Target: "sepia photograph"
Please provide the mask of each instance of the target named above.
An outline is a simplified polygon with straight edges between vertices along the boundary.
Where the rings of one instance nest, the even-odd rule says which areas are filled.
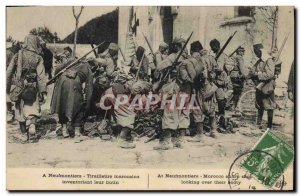
[[[121,190],[178,191],[182,190],[207,191],[295,191],[295,185],[295,99],[295,8],[291,6],[273,6],[6,6],[6,168],[7,190]]]

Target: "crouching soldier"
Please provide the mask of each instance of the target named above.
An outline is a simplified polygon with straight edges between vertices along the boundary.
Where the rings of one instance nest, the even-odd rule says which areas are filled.
[[[46,94],[46,82],[47,78],[44,70],[43,59],[41,55],[41,50],[38,37],[33,35],[27,35],[24,42],[25,47],[15,54],[8,67],[6,75],[7,77],[7,93],[10,93],[10,97],[13,102],[15,102],[15,109],[16,107],[15,116],[19,123],[22,135],[21,138],[22,142],[26,142],[29,137],[29,142],[37,142],[38,140],[36,132],[36,121],[41,115],[40,103],[44,102]],[[11,90],[11,86],[12,78],[15,75],[16,86]]]
[[[130,91],[127,85],[123,84],[115,83],[110,88],[106,90],[100,101],[96,106],[101,108],[102,109],[107,110],[111,110],[114,118],[116,122],[120,129],[120,133],[118,137],[118,143],[119,147],[127,149],[131,149],[136,147],[136,145],[131,142],[131,132],[134,127],[134,125],[136,114],[134,110],[134,108],[130,107],[130,101],[129,103],[130,95]]]

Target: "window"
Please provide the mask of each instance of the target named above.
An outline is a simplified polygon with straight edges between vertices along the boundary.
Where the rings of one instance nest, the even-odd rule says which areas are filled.
[[[239,17],[244,16],[252,17],[253,13],[252,15],[253,11],[252,13],[252,7],[248,6],[238,6],[234,8],[234,13],[235,11],[234,15],[235,17]]]

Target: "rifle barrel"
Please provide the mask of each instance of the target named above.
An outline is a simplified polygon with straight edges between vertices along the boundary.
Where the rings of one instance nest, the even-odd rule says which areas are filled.
[[[68,69],[73,66],[88,55],[89,54],[94,51],[94,50],[98,48],[105,43],[105,41],[101,43],[95,47],[87,53],[80,58],[76,60],[56,74],[53,78],[48,81],[46,85],[48,86],[49,85],[55,81],[60,75]]]
[[[285,45],[287,40],[289,36],[289,32],[288,34],[285,38],[281,46],[279,51],[278,52],[278,56],[277,54],[276,61],[274,62],[278,61],[279,58],[284,47],[284,45]]]
[[[231,40],[237,32],[236,30],[227,40],[216,56],[215,58],[217,61],[220,56],[224,51],[227,46],[230,42]]]
[[[125,58],[123,53],[120,47],[118,47],[119,50],[124,61],[125,63]]]
[[[150,51],[154,57],[154,53],[152,48],[147,37],[145,36],[143,32],[142,33],[147,44],[150,50]]]
[[[229,56],[229,57],[233,56],[235,52],[236,52],[238,48],[245,44],[247,42],[244,42],[244,43],[238,46]]]
[[[135,81],[139,80],[138,79],[138,76],[142,65],[143,59],[144,61],[145,51],[142,56],[140,63],[139,61],[139,66],[136,74]]]

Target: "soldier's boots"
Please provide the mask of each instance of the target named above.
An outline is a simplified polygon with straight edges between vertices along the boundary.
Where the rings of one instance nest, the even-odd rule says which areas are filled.
[[[131,134],[131,130],[129,128],[125,127],[124,126],[121,130],[120,134],[118,138],[118,146],[125,149],[132,149],[136,147],[136,145],[132,143],[128,140],[128,136],[132,135]]]
[[[21,136],[20,137],[21,143],[26,143],[28,140],[28,134],[26,128],[26,123],[24,122],[19,122],[21,132]]]
[[[74,140],[75,143],[79,143],[88,139],[88,137],[87,136],[83,136],[81,133],[81,127],[75,127],[74,130],[75,133]]]
[[[211,129],[210,130],[209,136],[213,138],[217,138],[216,134],[214,133],[216,132],[215,127],[215,118],[213,117],[209,117],[209,121]]]
[[[173,147],[178,148],[183,148],[184,146],[184,137],[186,129],[179,129],[177,130],[176,130],[172,133],[174,133],[172,139]]]
[[[74,128],[71,122],[69,121],[68,120],[67,124],[62,124],[62,134],[64,138],[68,138],[70,137],[70,133],[73,133],[73,137],[75,137]]]
[[[263,128],[262,124],[262,120],[264,112],[264,110],[258,110],[257,119],[256,124],[258,129],[262,130]]]
[[[154,146],[153,149],[156,150],[168,150],[172,148],[171,143],[171,130],[167,129],[166,129],[162,131],[160,135],[159,142],[158,146]]]
[[[211,129],[211,132],[210,130],[209,136],[213,138],[217,138],[217,136],[215,132],[216,132],[215,129]]]
[[[15,113],[13,109],[12,108],[12,103],[8,103],[6,104],[7,106],[7,122],[9,123],[14,121],[15,117]]]
[[[29,137],[29,141],[30,143],[34,143],[38,142],[38,138],[36,132],[36,125],[32,123],[33,124],[30,124],[28,129]]]
[[[203,126],[203,122],[200,122],[196,123],[196,135],[194,137],[187,140],[189,142],[201,142],[202,140]]]
[[[63,124],[61,129],[62,131],[62,135],[64,138],[68,138],[70,136],[69,133],[65,124]]]

